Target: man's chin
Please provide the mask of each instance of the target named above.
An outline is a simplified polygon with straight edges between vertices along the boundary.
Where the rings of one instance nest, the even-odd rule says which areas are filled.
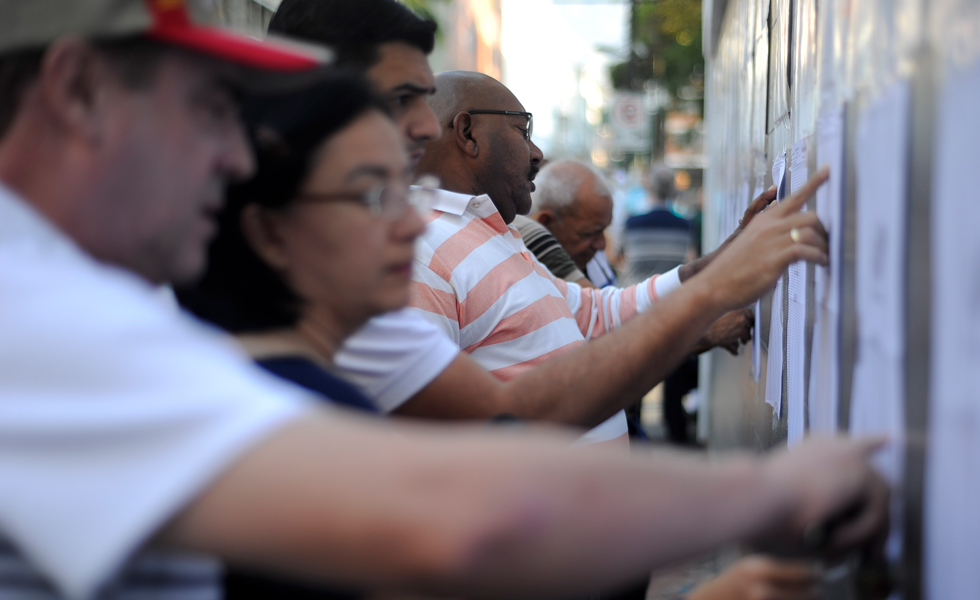
[[[515,210],[516,214],[523,215],[527,215],[531,212],[532,206],[532,202],[530,196],[528,195],[515,203]]]
[[[199,253],[188,253],[172,261],[162,270],[157,283],[167,284],[177,287],[188,286],[196,283],[205,275],[207,264],[207,254],[203,251]]]
[[[594,255],[587,257],[589,258],[584,260],[581,258],[576,259],[572,261],[575,262],[576,266],[582,273],[586,273],[588,264],[594,257]]]

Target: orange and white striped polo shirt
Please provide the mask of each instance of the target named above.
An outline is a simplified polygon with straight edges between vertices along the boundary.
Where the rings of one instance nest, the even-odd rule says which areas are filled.
[[[630,288],[587,289],[552,276],[526,248],[518,231],[505,223],[488,195],[472,196],[439,190],[427,230],[417,245],[412,287],[409,305],[435,323],[464,350],[495,376],[505,380],[610,330],[652,305],[658,295],[652,278]],[[621,412],[586,434],[582,441],[589,443],[626,439],[627,429],[625,414]]]

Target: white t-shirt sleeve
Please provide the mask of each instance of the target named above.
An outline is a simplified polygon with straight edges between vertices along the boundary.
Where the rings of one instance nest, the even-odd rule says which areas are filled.
[[[335,357],[335,365],[340,376],[356,384],[385,412],[392,412],[432,381],[450,365],[460,351],[458,346],[430,321],[408,309],[403,309],[373,319],[353,336],[346,341]]]
[[[272,431],[309,410],[306,393],[262,373],[223,336],[166,307],[148,286],[131,276],[59,250],[48,256],[25,257],[6,250],[0,253],[0,497],[0,533],[66,597],[83,598],[97,591],[151,535],[246,450]]]

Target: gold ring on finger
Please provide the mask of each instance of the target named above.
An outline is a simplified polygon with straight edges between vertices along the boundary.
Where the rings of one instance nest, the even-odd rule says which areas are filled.
[[[801,239],[800,230],[796,228],[792,228],[790,231],[790,237],[794,243],[800,243]]]

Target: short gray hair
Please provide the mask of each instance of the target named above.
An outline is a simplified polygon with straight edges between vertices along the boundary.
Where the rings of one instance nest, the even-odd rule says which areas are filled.
[[[646,179],[647,187],[658,201],[667,201],[672,199],[676,196],[675,177],[675,170],[662,164],[653,166],[648,172]]]
[[[535,190],[532,194],[532,213],[549,209],[559,215],[566,213],[571,209],[576,199],[576,192],[590,173],[595,179],[595,193],[604,195],[611,196],[611,188],[602,173],[590,163],[573,159],[564,159],[549,163],[539,173],[535,180]]]

